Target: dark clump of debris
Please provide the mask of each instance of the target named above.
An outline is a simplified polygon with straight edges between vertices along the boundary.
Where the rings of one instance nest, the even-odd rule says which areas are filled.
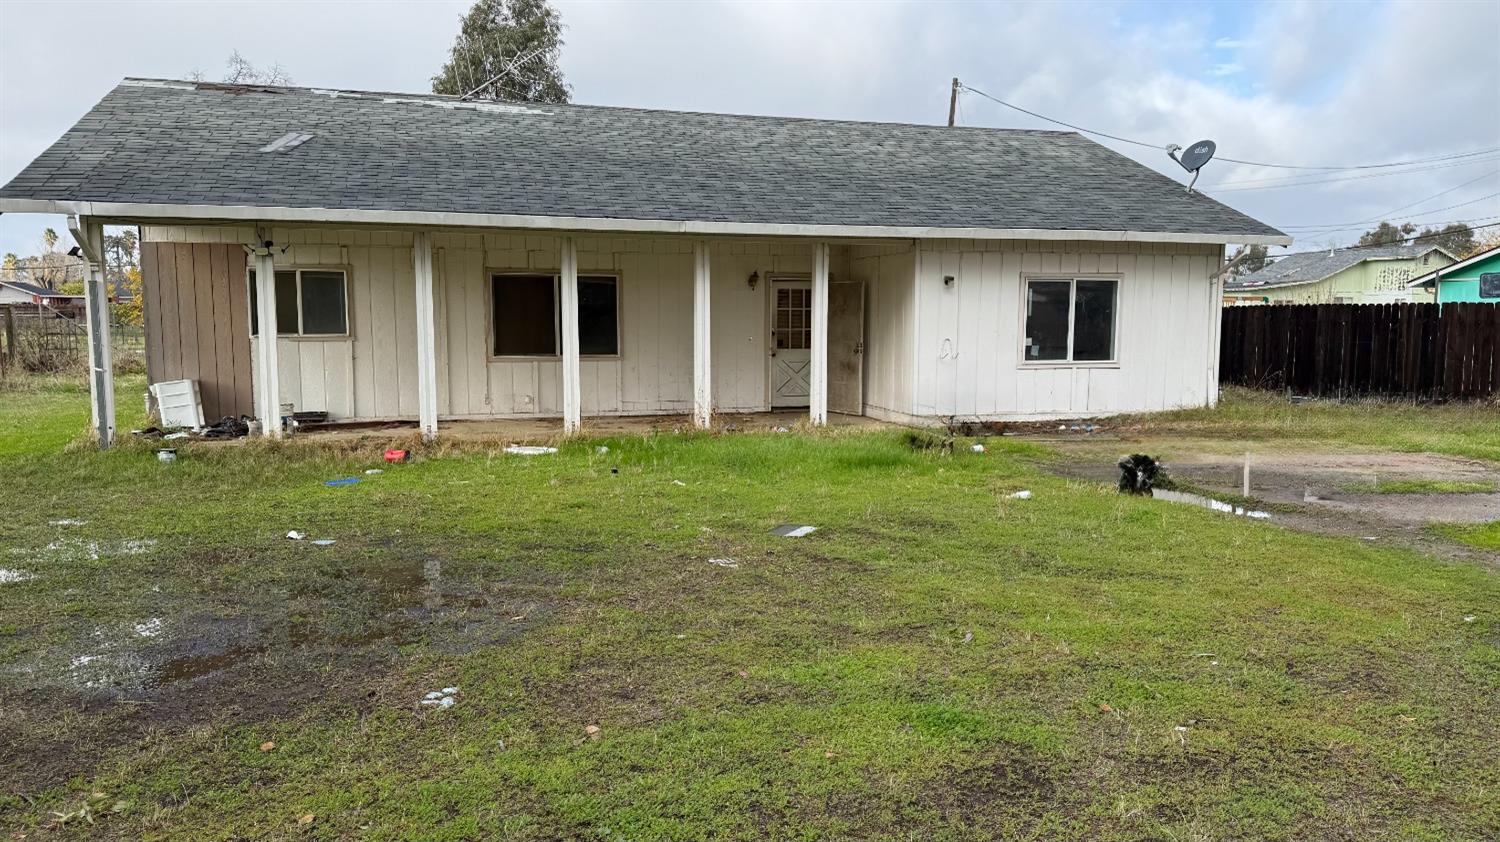
[[[947,426],[947,430],[950,436],[955,436],[973,438],[1003,435],[1005,427],[1003,423],[995,421],[963,420],[952,419]]]
[[[250,418],[246,416],[239,417],[225,416],[218,421],[203,428],[200,434],[205,439],[226,439],[239,438],[248,435]]]
[[[1122,458],[1118,463],[1121,472],[1118,487],[1121,492],[1142,495],[1151,495],[1155,484],[1166,479],[1166,469],[1147,454],[1134,454]]]
[[[950,455],[953,451],[955,440],[952,435],[942,436],[919,430],[909,430],[903,433],[902,440],[905,445],[911,449],[917,451],[930,452],[935,451]]]

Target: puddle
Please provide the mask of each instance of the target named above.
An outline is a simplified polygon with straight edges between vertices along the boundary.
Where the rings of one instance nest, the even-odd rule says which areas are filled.
[[[1154,499],[1162,499],[1172,502],[1197,506],[1228,514],[1256,519],[1271,519],[1271,514],[1258,510],[1249,510],[1221,501],[1201,495],[1185,492],[1162,489],[1152,489],[1152,495]]]

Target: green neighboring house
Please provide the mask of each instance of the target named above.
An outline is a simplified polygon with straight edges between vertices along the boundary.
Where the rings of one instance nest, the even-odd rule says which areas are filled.
[[[1434,299],[1432,289],[1410,285],[1414,277],[1454,263],[1457,258],[1438,245],[1420,243],[1375,247],[1358,247],[1289,255],[1253,273],[1236,278],[1224,284],[1224,306],[1272,304],[1375,303],[1431,303]]]
[[[1414,288],[1419,287],[1430,289],[1436,285],[1437,303],[1491,303],[1500,304],[1500,245],[1446,266],[1434,270],[1413,279],[1408,285]]]

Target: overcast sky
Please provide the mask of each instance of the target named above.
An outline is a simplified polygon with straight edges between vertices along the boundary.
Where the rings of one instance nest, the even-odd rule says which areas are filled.
[[[1495,0],[1317,3],[1058,2],[1001,4],[913,2],[596,2],[557,0],[566,28],[562,64],[576,103],[941,124],[946,118],[950,78],[1035,111],[1093,129],[1161,145],[1213,138],[1222,157],[1310,166],[1385,163],[1500,147],[1500,3]],[[0,182],[8,181],[125,76],[182,78],[195,69],[217,79],[232,49],[258,65],[281,64],[299,85],[414,92],[429,90],[469,2],[340,0],[159,2],[152,0],[0,0]],[[1269,170],[1213,161],[1199,185],[1228,204],[1297,235],[1295,249],[1350,242],[1368,220],[1388,215],[1424,224],[1462,219],[1500,223],[1500,153],[1423,168],[1334,173]],[[35,253],[43,226],[64,230],[61,217],[0,215],[0,252]],[[959,118],[966,125],[1046,128],[1047,124],[966,93]],[[1104,140],[1119,151],[1180,178],[1184,175],[1161,151]]]

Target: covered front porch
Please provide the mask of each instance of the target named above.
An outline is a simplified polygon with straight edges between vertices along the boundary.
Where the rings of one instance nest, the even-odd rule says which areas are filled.
[[[414,421],[426,439],[486,421],[538,436],[603,431],[623,418],[657,418],[707,429],[717,416],[767,412],[821,426],[833,417],[866,415],[868,378],[880,389],[886,378],[866,370],[868,330],[878,319],[880,280],[911,285],[914,249],[912,240],[847,241],[789,237],[714,237],[504,229],[235,224],[141,226],[150,378],[199,380],[207,419],[243,414],[278,419],[286,412],[325,412],[336,422]],[[260,426],[265,436],[283,435],[280,422]],[[97,424],[106,447],[112,423]],[[275,335],[256,326],[275,323]]]

